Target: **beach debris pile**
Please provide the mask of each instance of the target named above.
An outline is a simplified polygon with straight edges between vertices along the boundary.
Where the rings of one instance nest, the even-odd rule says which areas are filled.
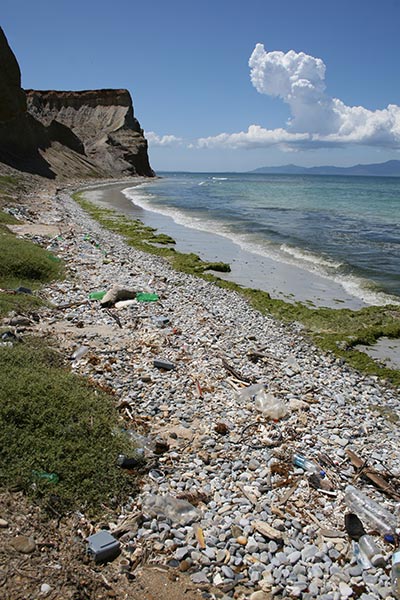
[[[165,260],[128,248],[118,236],[104,231],[64,194],[57,208],[76,230],[52,241],[53,250],[64,259],[74,277],[46,288],[46,296],[55,307],[44,310],[38,328],[57,337],[74,370],[114,393],[123,429],[128,430],[149,466],[140,494],[124,504],[117,519],[105,528],[118,543],[126,575],[133,577],[136,568],[145,563],[165,564],[187,574],[200,589],[218,589],[220,597],[262,599],[280,597],[331,600],[349,598],[369,600],[392,598],[391,563],[397,544],[400,462],[397,420],[399,397],[395,390],[350,369],[332,355],[320,354],[305,337],[299,324],[284,325],[251,309],[243,298],[200,279],[172,271]],[[88,297],[99,290],[106,293],[99,297]],[[143,302],[138,293],[149,295]]]

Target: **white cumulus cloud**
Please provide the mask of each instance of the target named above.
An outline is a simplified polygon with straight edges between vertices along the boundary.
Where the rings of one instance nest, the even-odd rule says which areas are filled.
[[[360,106],[348,106],[339,99],[329,96],[326,91],[325,77],[326,67],[322,60],[301,52],[290,51],[286,53],[279,51],[267,52],[262,44],[257,44],[249,60],[251,82],[259,93],[281,98],[289,107],[291,115],[286,128],[266,129],[258,125],[250,125],[247,131],[232,134],[224,133],[211,137],[198,139],[198,147],[219,147],[242,148],[266,147],[279,144],[286,149],[352,144],[359,144],[392,148],[400,148],[400,109],[398,105],[390,104],[386,108],[373,111]]]
[[[197,146],[201,148],[210,148],[220,146],[228,146],[235,149],[242,148],[257,148],[279,144],[308,142],[310,136],[306,133],[292,133],[280,128],[272,130],[268,130],[263,128],[258,125],[250,125],[247,131],[232,134],[222,133],[218,135],[205,138],[200,138],[197,142]]]
[[[174,135],[168,135],[158,136],[155,132],[149,131],[151,132],[145,132],[145,137],[151,146],[167,147],[181,144],[183,139]]]

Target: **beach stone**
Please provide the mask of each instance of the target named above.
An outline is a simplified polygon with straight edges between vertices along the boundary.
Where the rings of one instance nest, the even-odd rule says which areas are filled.
[[[4,520],[6,519],[0,518],[0,528],[7,528],[9,526],[8,521]]]
[[[12,547],[17,551],[25,554],[29,554],[34,552],[36,548],[36,542],[31,538],[26,536],[20,535],[14,538],[11,542]]]
[[[251,554],[257,552],[259,548],[258,545],[257,541],[253,538],[255,537],[249,537],[247,541],[246,547],[246,551],[250,553]]]
[[[235,577],[235,575],[233,571],[229,566],[223,565],[221,568],[221,570],[224,575],[227,579],[234,579]]]
[[[297,563],[300,559],[301,557],[301,553],[298,551],[294,551],[287,556],[287,560],[293,565]]]
[[[268,542],[268,551],[273,554],[274,553],[278,550],[278,546],[276,542],[274,540],[270,540],[272,541]]]
[[[189,548],[187,547],[179,547],[175,552],[175,557],[177,560],[181,560],[187,557],[189,553]]]
[[[46,596],[50,593],[52,589],[50,585],[46,583],[43,583],[41,586],[40,591],[41,595]]]
[[[301,554],[301,559],[304,561],[308,561],[313,558],[315,557],[319,550],[317,546],[313,545],[307,545],[302,549]]]
[[[353,592],[352,588],[347,584],[345,582],[341,581],[339,584],[339,590],[342,598],[349,598],[351,595],[352,597]]]
[[[205,583],[209,583],[208,576],[207,578],[207,573],[204,571],[200,571],[191,575],[191,579],[193,583],[200,584]]]
[[[271,600],[272,596],[270,593],[260,590],[259,591],[253,592],[250,597],[249,600]]]
[[[192,563],[188,560],[185,560],[185,559],[181,561],[179,565],[179,569],[181,572],[185,572],[189,570],[191,566]]]

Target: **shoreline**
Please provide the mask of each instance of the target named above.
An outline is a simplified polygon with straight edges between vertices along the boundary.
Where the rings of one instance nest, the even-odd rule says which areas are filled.
[[[231,272],[217,275],[222,279],[236,283],[241,286],[265,291],[273,298],[293,303],[300,302],[309,306],[356,310],[373,304],[347,292],[341,283],[298,266],[280,260],[243,249],[239,244],[228,238],[213,232],[208,232],[186,226],[175,222],[171,216],[136,205],[135,200],[127,197],[122,190],[146,183],[142,181],[130,186],[121,185],[103,186],[94,186],[83,190],[87,199],[101,207],[113,209],[133,219],[138,219],[148,226],[154,227],[159,233],[164,233],[172,237],[176,242],[175,247],[177,251],[184,253],[192,252],[200,256],[203,260],[212,262],[221,261],[230,264]]]

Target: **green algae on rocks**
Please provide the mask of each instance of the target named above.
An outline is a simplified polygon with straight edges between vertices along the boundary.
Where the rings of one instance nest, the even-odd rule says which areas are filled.
[[[99,207],[92,203],[84,199],[82,192],[75,192],[72,197],[85,211],[103,226],[115,232],[123,235],[129,245],[149,253],[165,257],[175,269],[190,274],[200,275],[210,270],[222,272],[230,272],[230,267],[227,263],[219,262],[211,262],[203,261],[200,257],[193,253],[186,254],[177,251],[172,246],[176,243],[173,238],[165,234],[156,233],[156,229],[144,225],[139,219],[130,219],[114,210]]]
[[[103,226],[124,236],[129,244],[140,250],[166,257],[176,270],[196,275],[215,283],[222,288],[234,290],[247,298],[252,306],[264,314],[270,314],[276,318],[285,322],[300,322],[314,343],[323,350],[331,352],[358,370],[370,375],[378,376],[396,386],[400,385],[400,371],[380,365],[367,355],[355,349],[358,344],[372,344],[378,339],[383,336],[395,339],[400,338],[400,307],[392,305],[386,306],[369,306],[356,311],[350,309],[324,308],[317,308],[301,302],[290,302],[272,298],[267,292],[242,286],[219,278],[207,271],[230,272],[230,267],[225,263],[207,263],[192,253],[186,254],[178,252],[173,248],[154,246],[158,236],[153,228],[147,227],[139,220],[132,220],[111,209],[100,208],[83,198],[83,192],[77,192],[72,197],[86,211]],[[168,244],[172,245],[175,241],[169,238]]]

